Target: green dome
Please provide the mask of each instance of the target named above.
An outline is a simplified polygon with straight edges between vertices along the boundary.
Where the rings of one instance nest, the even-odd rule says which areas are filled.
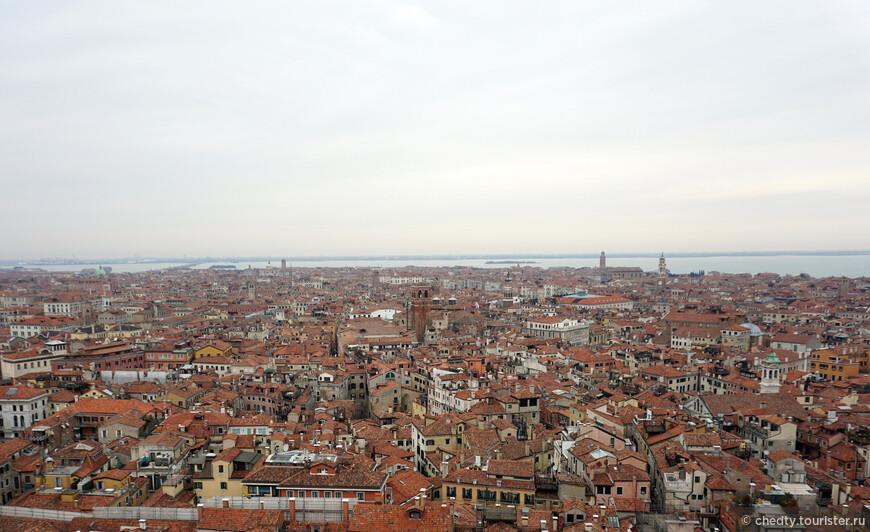
[[[763,360],[763,363],[774,364],[779,364],[780,362],[779,358],[778,357],[775,352],[771,351]]]

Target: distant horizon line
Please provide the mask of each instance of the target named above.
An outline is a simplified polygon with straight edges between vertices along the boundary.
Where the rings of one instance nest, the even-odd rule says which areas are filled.
[[[528,253],[506,254],[502,253],[482,254],[395,254],[369,255],[318,255],[282,256],[276,255],[173,257],[119,257],[85,258],[63,257],[19,259],[0,259],[0,264],[24,264],[33,265],[66,264],[70,265],[103,263],[110,264],[143,264],[163,262],[180,264],[224,261],[229,262],[254,262],[286,260],[300,262],[378,260],[431,260],[530,259],[563,259],[568,258],[595,259],[600,257],[600,253]],[[666,258],[737,257],[813,256],[853,256],[870,255],[870,250],[801,250],[779,251],[727,251],[705,252],[620,252],[608,253],[604,250],[605,256],[611,258],[657,258],[663,253]]]

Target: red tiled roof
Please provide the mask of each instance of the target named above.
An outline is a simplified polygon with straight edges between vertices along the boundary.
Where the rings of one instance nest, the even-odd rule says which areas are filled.
[[[284,519],[284,511],[280,510],[252,509],[224,508],[201,508],[197,530],[207,530],[241,532],[253,531],[257,532],[276,531],[280,529]]]
[[[450,511],[447,505],[429,503],[420,508],[414,506],[406,508],[396,505],[357,505],[354,509],[353,517],[348,528],[348,532],[393,532],[413,530],[419,532],[442,532],[450,529]]]

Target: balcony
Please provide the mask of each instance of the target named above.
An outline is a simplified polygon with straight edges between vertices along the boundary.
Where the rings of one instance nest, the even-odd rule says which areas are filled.
[[[516,514],[516,509],[512,507],[501,507],[489,506],[482,509],[484,518],[487,521],[495,521],[516,522],[517,517]]]
[[[735,456],[744,460],[747,460],[752,457],[752,452],[749,448],[745,448],[734,452]]]

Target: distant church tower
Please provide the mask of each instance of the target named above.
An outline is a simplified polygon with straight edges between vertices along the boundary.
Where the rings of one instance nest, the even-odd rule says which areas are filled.
[[[429,324],[431,317],[431,285],[411,285],[411,298],[409,302],[408,323],[408,327],[414,330],[417,341],[422,344],[424,339],[426,330]]]
[[[256,299],[256,287],[255,283],[253,279],[249,279],[247,282],[247,298],[252,301]]]
[[[604,251],[602,251],[600,255],[600,261],[599,265],[600,269],[604,270],[606,267],[606,256]]]
[[[781,368],[780,367],[780,361],[775,352],[771,351],[762,362],[762,377],[760,389],[760,394],[774,394],[779,393],[781,384],[780,379]]]
[[[849,278],[843,278],[838,280],[838,298],[842,300],[842,299],[846,299],[849,293]]]
[[[658,269],[658,275],[661,277],[667,277],[668,275],[668,271],[663,253],[662,253],[659,260]]]
[[[514,295],[512,284],[512,280],[510,270],[509,270],[505,279],[502,292],[502,298],[505,300],[509,300],[512,302]]]

